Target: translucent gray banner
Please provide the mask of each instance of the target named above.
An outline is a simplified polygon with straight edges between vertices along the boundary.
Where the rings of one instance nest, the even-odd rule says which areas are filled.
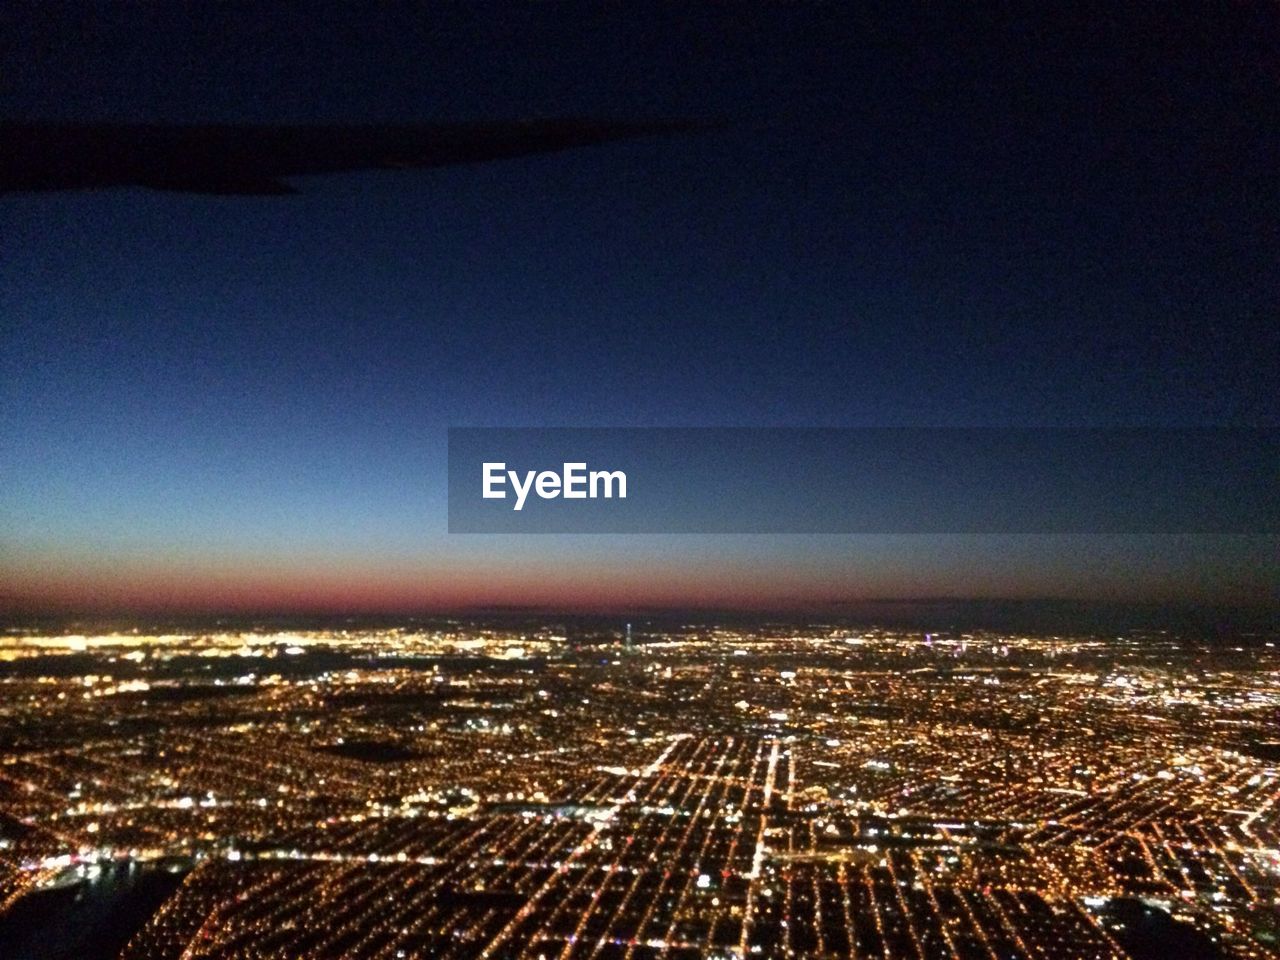
[[[1153,429],[717,428],[454,428],[449,431],[449,532],[454,533],[1273,533],[1280,531],[1280,430],[1235,428]]]

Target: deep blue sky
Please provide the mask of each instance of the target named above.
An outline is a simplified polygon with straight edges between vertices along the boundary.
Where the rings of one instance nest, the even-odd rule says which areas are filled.
[[[928,538],[451,538],[444,534],[444,428],[450,425],[1271,425],[1277,422],[1280,279],[1280,32],[1272,5],[1184,12],[961,19],[851,13],[839,4],[425,6],[366,9],[365,5],[40,4],[7,4],[0,14],[0,116],[165,121],[481,120],[555,116],[727,119],[727,129],[515,161],[426,172],[366,173],[308,180],[296,198],[215,199],[137,191],[0,197],[0,559],[19,604],[76,594],[86,603],[144,596],[170,573],[193,584],[216,574],[229,604],[251,579],[285,578],[322,593],[353,570],[364,583],[399,577],[393,599],[439,603],[530,597],[557,603],[555,583],[572,581],[572,596],[613,595],[675,601],[691,576],[797,595],[1053,593],[1277,600],[1272,539],[1139,540]]]

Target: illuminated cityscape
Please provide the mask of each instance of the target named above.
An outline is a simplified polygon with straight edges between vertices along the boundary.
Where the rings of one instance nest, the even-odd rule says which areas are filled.
[[[1151,943],[1182,943],[1180,956],[1268,957],[1280,950],[1280,654],[1269,636],[1213,647],[1165,634],[1054,636],[773,626],[493,624],[445,621],[376,629],[7,635],[0,663],[0,882],[9,919],[70,889],[160,876],[163,888],[122,938],[122,958],[689,958],[698,957],[1061,958],[1148,957]]]

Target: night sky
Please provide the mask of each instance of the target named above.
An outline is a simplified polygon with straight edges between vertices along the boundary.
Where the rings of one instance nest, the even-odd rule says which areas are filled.
[[[445,433],[447,426],[1275,426],[1280,418],[1280,15],[1270,3],[1117,14],[1106,5],[1056,21],[1010,13],[980,19],[850,13],[843,4],[479,5],[320,5],[50,4],[8,3],[0,12],[0,117],[173,122],[468,121],[562,116],[726,121],[725,127],[485,165],[302,179],[298,197],[215,198],[134,190],[0,197],[0,604],[9,609],[438,610],[509,604],[554,608],[731,607],[806,609],[867,597],[1056,597],[1280,606],[1274,536],[451,536],[445,533]]]

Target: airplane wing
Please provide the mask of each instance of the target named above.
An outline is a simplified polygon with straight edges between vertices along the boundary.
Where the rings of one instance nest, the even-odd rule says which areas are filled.
[[[284,178],[370,169],[410,169],[474,163],[551,152],[643,136],[694,130],[706,125],[681,121],[626,122],[565,119],[463,124],[343,125],[176,125],[150,124],[0,123],[0,193],[134,186],[220,195],[280,195],[298,192]]]

